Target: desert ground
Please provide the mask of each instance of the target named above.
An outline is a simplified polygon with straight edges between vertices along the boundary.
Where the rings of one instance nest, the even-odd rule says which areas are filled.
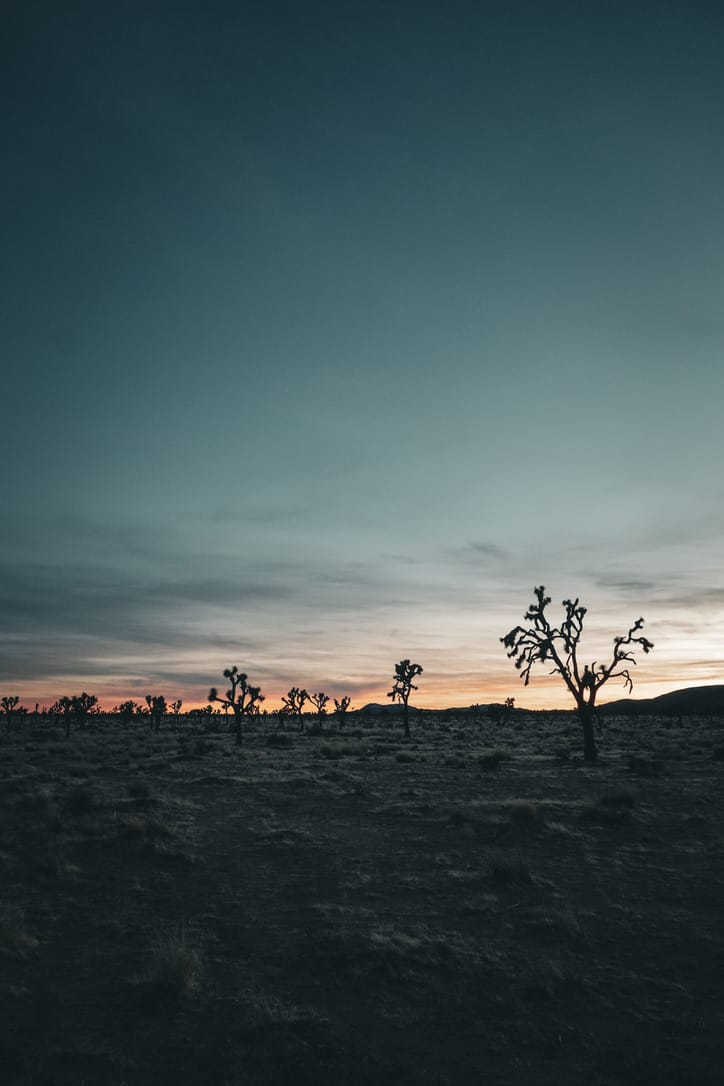
[[[247,727],[242,748],[235,747],[230,721],[166,721],[157,735],[142,721],[97,718],[65,739],[64,728],[25,719],[0,735],[0,1078],[6,1086],[99,1086],[307,1084],[314,1086],[505,1084],[533,1086],[722,1084],[724,1071],[724,724],[718,719],[617,718],[604,722],[597,765],[585,765],[574,717],[517,713],[507,722],[413,716],[410,743],[392,717],[300,730],[259,721]]]

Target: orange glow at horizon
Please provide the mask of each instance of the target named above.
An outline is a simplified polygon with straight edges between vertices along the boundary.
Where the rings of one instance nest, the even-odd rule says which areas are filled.
[[[573,708],[573,701],[559,677],[544,675],[532,678],[527,688],[514,673],[511,682],[500,676],[483,683],[475,677],[465,678],[458,675],[454,680],[425,673],[420,677],[418,691],[413,692],[410,704],[416,708],[429,709],[466,708],[475,704],[501,703],[508,697],[514,697],[516,707],[533,710],[565,710]],[[49,707],[64,693],[79,693],[82,689],[97,695],[102,709],[108,712],[122,702],[131,699],[145,706],[145,693],[163,691],[169,703],[180,697],[183,702],[182,713],[205,707],[209,698],[199,698],[198,688],[186,689],[179,683],[173,691],[164,681],[144,684],[143,692],[131,689],[132,683],[122,685],[111,679],[101,682],[79,682],[73,676],[58,689],[48,683],[39,683],[35,690],[25,694],[18,688],[22,704],[31,712],[37,704],[41,710]],[[723,678],[721,670],[690,665],[646,670],[665,671],[668,677],[675,672],[675,678],[650,675],[635,682],[633,692],[629,693],[621,680],[611,680],[598,695],[600,705],[626,698],[637,700],[652,698],[678,689],[721,684]],[[347,690],[319,683],[306,686],[311,691],[324,688],[330,695],[328,716],[334,712],[334,699],[349,693],[351,700],[350,712],[371,703],[384,705],[390,703],[387,693],[389,687],[371,683]],[[282,697],[288,688],[274,685],[269,688],[261,708],[273,713],[282,707]]]

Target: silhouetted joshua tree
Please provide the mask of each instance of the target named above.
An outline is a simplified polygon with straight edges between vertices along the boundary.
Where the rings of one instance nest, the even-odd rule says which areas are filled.
[[[408,707],[411,691],[418,689],[412,680],[423,673],[423,668],[419,664],[413,663],[407,658],[395,665],[395,674],[393,678],[393,689],[386,694],[394,701],[398,700],[403,706],[404,738],[410,738]]]
[[[170,704],[170,710],[173,714],[174,718],[174,725],[178,726],[179,717],[180,713],[183,703],[183,699],[177,699]]]
[[[71,721],[74,716],[79,727],[84,725],[89,715],[98,705],[98,698],[84,692],[80,695],[70,697],[64,696],[59,699],[51,709],[58,716],[62,715],[65,721],[66,729],[66,738],[69,738]]]
[[[334,699],[335,708],[338,718],[338,723],[340,728],[345,727],[346,718],[346,714],[349,708],[352,699],[348,696],[344,696],[341,700]]]
[[[310,699],[317,709],[317,723],[321,729],[323,717],[327,713],[326,706],[330,699],[326,693],[321,692],[310,695]]]
[[[218,702],[225,711],[231,708],[234,714],[235,726],[235,739],[236,745],[242,745],[242,721],[244,716],[253,714],[259,703],[265,700],[260,687],[249,684],[247,674],[240,672],[236,666],[224,670],[223,675],[230,681],[230,686],[223,697],[219,695],[217,689],[213,686],[209,691],[208,697],[210,702]]]
[[[0,706],[6,718],[6,723],[8,731],[10,730],[12,721],[20,701],[19,696],[3,696],[0,700]]]
[[[303,709],[306,702],[311,699],[306,689],[293,687],[288,691],[287,695],[282,697],[282,702],[284,706],[290,714],[296,715],[300,726],[300,731],[304,731]]]
[[[119,704],[117,710],[121,718],[121,722],[125,726],[129,725],[133,719],[141,710],[141,706],[133,700],[129,699]]]
[[[163,695],[154,696],[150,695],[146,695],[145,700],[147,704],[153,730],[158,734],[162,722],[163,716],[167,709],[167,702]]]
[[[537,662],[553,664],[550,674],[559,674],[574,699],[583,734],[585,762],[596,762],[597,754],[593,726],[594,709],[598,692],[610,678],[622,677],[629,693],[634,684],[627,664],[636,664],[632,648],[638,644],[645,654],[655,646],[643,635],[636,636],[645,622],[641,617],[632,625],[627,634],[614,637],[612,658],[608,664],[586,664],[582,671],[578,656],[586,609],[577,600],[563,600],[564,618],[559,627],[553,627],[544,611],[551,601],[542,585],[534,589],[536,599],[524,616],[528,626],[517,626],[501,639],[527,687],[532,666]]]

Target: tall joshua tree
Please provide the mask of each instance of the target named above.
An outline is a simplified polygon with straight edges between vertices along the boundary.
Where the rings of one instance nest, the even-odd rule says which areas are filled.
[[[580,642],[587,608],[581,606],[578,599],[563,601],[564,617],[559,627],[552,626],[545,612],[552,599],[545,595],[544,586],[534,588],[535,600],[524,616],[527,626],[517,626],[501,639],[527,687],[532,666],[538,662],[552,664],[551,674],[559,674],[573,698],[583,733],[584,759],[588,762],[596,762],[597,756],[593,725],[594,710],[599,689],[611,678],[622,677],[629,692],[634,688],[628,664],[635,665],[634,647],[638,645],[646,655],[655,645],[639,632],[645,623],[642,618],[637,619],[626,634],[614,637],[612,656],[608,663],[581,666],[579,659]]]
[[[146,694],[145,699],[150,714],[153,730],[158,734],[162,722],[163,716],[167,709],[167,702],[163,695],[154,696]]]
[[[10,730],[12,721],[20,700],[19,696],[3,696],[0,700],[0,707],[6,718],[7,729]]]
[[[301,689],[293,686],[288,692],[287,695],[282,697],[282,704],[289,713],[297,716],[300,728],[300,732],[304,730],[304,726],[303,711],[305,703],[310,700],[310,696],[306,689]]]
[[[51,711],[64,718],[66,727],[66,739],[70,733],[71,720],[74,716],[79,727],[84,725],[90,713],[98,707],[98,697],[84,693],[70,697],[65,695],[59,699],[51,709]]]
[[[316,706],[318,717],[317,722],[321,729],[323,717],[327,713],[326,706],[330,699],[326,693],[320,692],[311,695],[310,698],[311,702]]]
[[[403,705],[404,738],[410,738],[408,705],[411,691],[419,689],[413,682],[414,678],[423,673],[423,667],[416,663],[411,663],[410,659],[405,659],[395,665],[395,674],[393,678],[393,688],[387,695],[393,702],[398,701]]]
[[[222,708],[226,710],[231,708],[234,714],[235,726],[235,739],[236,745],[242,745],[242,721],[244,716],[252,714],[258,705],[265,700],[260,687],[249,684],[247,675],[235,667],[224,669],[223,676],[229,680],[230,686],[224,696],[220,696],[215,686],[210,689],[208,697],[210,702],[219,702]]]
[[[351,703],[351,698],[348,696],[344,696],[341,700],[334,698],[335,710],[337,713],[339,726],[340,728],[344,727],[346,720],[346,714]]]

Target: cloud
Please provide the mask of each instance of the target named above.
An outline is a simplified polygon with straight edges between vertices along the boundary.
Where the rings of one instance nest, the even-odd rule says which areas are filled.
[[[470,548],[475,552],[480,555],[500,560],[505,560],[508,556],[508,552],[501,547],[491,542],[479,541],[470,542]]]

